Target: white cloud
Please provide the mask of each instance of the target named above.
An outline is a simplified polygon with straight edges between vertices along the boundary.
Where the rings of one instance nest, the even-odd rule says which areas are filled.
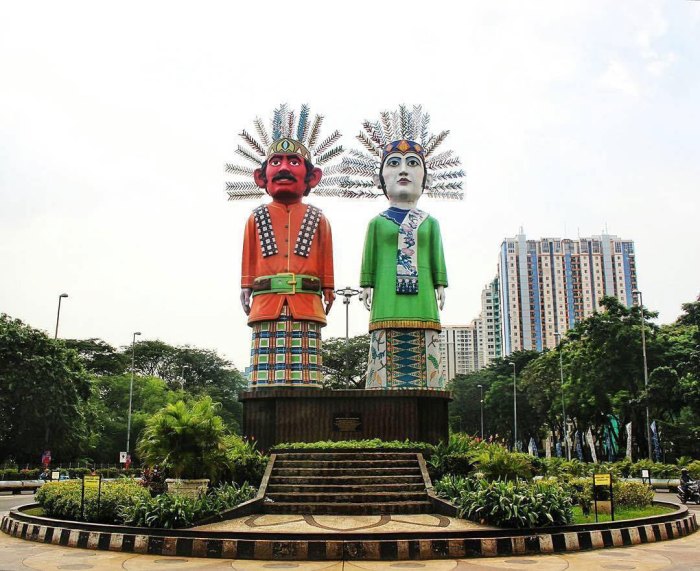
[[[606,90],[615,91],[628,95],[636,97],[640,95],[640,88],[633,75],[625,64],[618,60],[613,60],[609,62],[604,73],[598,78],[596,82],[599,87]]]

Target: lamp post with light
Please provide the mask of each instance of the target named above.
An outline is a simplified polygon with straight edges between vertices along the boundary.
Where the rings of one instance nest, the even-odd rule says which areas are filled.
[[[514,420],[514,443],[513,450],[517,452],[517,410],[516,375],[516,362],[508,362],[513,368],[513,398]]]
[[[347,375],[346,382],[346,389],[350,383],[349,356],[349,306],[351,298],[360,293],[360,291],[349,286],[348,286],[343,289],[336,290],[335,293],[343,297],[343,303],[346,309],[346,337],[345,360],[345,366]]]
[[[645,336],[645,323],[643,302],[642,293],[640,290],[633,290],[633,294],[638,302],[641,316],[641,332],[642,344],[643,366],[644,377],[645,395],[646,430],[648,449],[648,458],[653,461],[652,452],[652,447],[649,410],[648,397],[648,371]]]
[[[484,408],[483,389],[483,385],[481,384],[476,385],[480,390],[480,416],[481,436],[481,440],[484,441]]]
[[[69,297],[67,293],[63,293],[59,295],[58,300],[58,306],[56,323],[54,340],[55,339],[57,339],[59,323],[61,307],[61,302],[63,298],[67,298]]]
[[[564,391],[563,361],[561,346],[561,333],[557,331],[554,335],[556,339],[557,347],[559,353],[560,377],[561,398],[562,410],[562,428],[565,445],[565,451],[567,460],[571,459],[568,440],[566,432],[567,420],[565,408]]]
[[[131,376],[129,395],[128,423],[127,427],[127,431],[126,452],[128,457],[130,449],[130,430],[131,422],[132,406],[133,390],[134,378],[135,356],[135,340],[136,336],[140,336],[142,332],[134,332],[132,339],[132,353]]]

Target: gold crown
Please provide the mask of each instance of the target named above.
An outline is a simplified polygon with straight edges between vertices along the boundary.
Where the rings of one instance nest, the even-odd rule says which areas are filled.
[[[309,161],[311,160],[311,156],[309,150],[299,141],[289,138],[282,138],[272,143],[268,149],[267,158],[268,158],[274,154],[297,154]]]

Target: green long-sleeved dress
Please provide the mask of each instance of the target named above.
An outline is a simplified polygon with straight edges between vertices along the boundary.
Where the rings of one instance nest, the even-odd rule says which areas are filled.
[[[399,226],[396,222],[379,214],[370,221],[365,240],[361,271],[360,286],[374,288],[369,330],[386,329],[430,329],[439,331],[441,327],[435,293],[435,287],[439,285],[447,286],[447,276],[439,224],[435,218],[428,216],[418,228],[418,252],[417,257],[418,279],[418,294],[396,294],[396,287],[398,234]]]

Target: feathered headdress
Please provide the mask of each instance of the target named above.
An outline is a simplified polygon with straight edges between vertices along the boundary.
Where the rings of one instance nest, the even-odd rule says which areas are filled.
[[[429,129],[430,116],[418,105],[409,110],[407,106],[401,104],[397,111],[381,111],[379,120],[375,122],[365,120],[362,125],[363,129],[356,137],[365,149],[361,151],[352,149],[342,161],[339,172],[346,175],[339,180],[341,191],[339,196],[358,198],[372,198],[384,195],[381,189],[377,189],[373,181],[373,175],[378,174],[383,159],[387,151],[403,143],[421,148],[426,167],[433,179],[432,184],[425,189],[425,194],[431,198],[463,200],[463,186],[464,170],[456,169],[461,163],[459,157],[454,155],[452,150],[435,153],[448,135],[449,131],[432,134]]]
[[[316,196],[339,196],[344,192],[339,187],[341,177],[328,175],[339,174],[340,164],[333,165],[344,153],[343,145],[336,145],[341,136],[340,131],[336,130],[321,140],[321,127],[325,116],[316,114],[311,121],[310,106],[303,104],[297,116],[294,110],[290,110],[285,103],[274,110],[269,132],[260,118],[255,118],[254,125],[257,138],[250,132],[244,129],[239,135],[246,145],[237,145],[235,153],[247,161],[245,164],[226,163],[224,172],[239,177],[245,177],[246,181],[227,181],[224,186],[230,200],[256,199],[265,196],[265,191],[257,186],[253,180],[253,172],[273,153],[297,153],[316,166],[323,167],[324,176],[313,191]]]

